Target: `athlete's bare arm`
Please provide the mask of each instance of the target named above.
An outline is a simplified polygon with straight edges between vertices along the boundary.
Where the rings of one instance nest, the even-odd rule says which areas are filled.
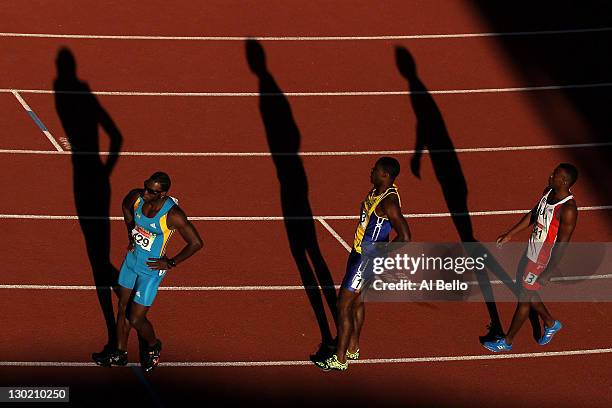
[[[170,229],[177,230],[180,234],[186,243],[182,250],[177,255],[172,258],[177,265],[191,256],[203,247],[203,242],[193,224],[188,220],[186,215],[182,209],[175,204],[168,213],[167,225]],[[152,270],[165,270],[169,269],[168,258],[165,256],[161,258],[149,258],[149,262],[146,263]]]
[[[506,232],[497,237],[496,241],[499,247],[500,246],[507,242],[511,240],[514,235],[525,230],[530,227],[534,224],[537,218],[537,210],[538,204],[532,210],[524,215],[517,224],[516,224]]]
[[[135,226],[134,215],[134,204],[141,193],[141,189],[133,189],[127,194],[123,200],[122,205],[122,210],[125,223],[127,228],[128,238],[128,250],[131,251],[134,247],[134,243],[133,239],[132,232]]]
[[[578,212],[575,200],[572,199],[564,204],[560,211],[560,223],[557,236],[557,243],[564,242],[569,242],[574,231],[576,225]]]
[[[393,194],[386,197],[381,204],[383,210],[390,222],[397,235],[392,242],[411,242],[411,233],[408,225],[401,211],[399,200],[396,195]]]

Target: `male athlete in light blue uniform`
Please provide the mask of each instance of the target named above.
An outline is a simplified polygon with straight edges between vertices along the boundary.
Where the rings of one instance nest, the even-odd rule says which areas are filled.
[[[177,204],[177,200],[167,194],[170,187],[170,179],[166,173],[156,172],[145,183],[143,189],[132,190],[123,201],[122,207],[128,232],[128,252],[122,265],[119,277],[120,295],[117,318],[117,334],[118,340],[117,349],[109,353],[100,353],[93,356],[97,364],[106,366],[115,365],[125,365],[127,361],[127,344],[130,328],[134,326],[142,340],[147,342],[149,349],[143,364],[144,371],[151,371],[158,363],[161,350],[161,342],[156,338],[153,328],[146,315],[156,296],[159,285],[167,271],[191,256],[203,246],[197,231]],[[178,231],[187,244],[173,259],[165,256],[167,246],[174,231]],[[127,307],[133,298],[128,315]]]

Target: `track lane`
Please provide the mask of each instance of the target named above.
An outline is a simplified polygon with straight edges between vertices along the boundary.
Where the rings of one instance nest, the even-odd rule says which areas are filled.
[[[141,181],[157,170],[165,170],[173,179],[173,194],[180,198],[188,214],[205,216],[241,216],[281,215],[276,171],[270,157],[242,158],[236,161],[225,158],[143,157],[136,160],[120,158],[111,178],[112,192],[111,215],[119,215],[120,203],[127,191],[140,185]],[[547,183],[548,174],[558,163],[566,161],[574,162],[581,169],[583,165],[597,166],[603,153],[611,149],[584,148],[569,157],[566,151],[557,151],[477,153],[458,156],[468,187],[468,207],[470,211],[509,210],[531,207]],[[13,193],[0,203],[0,213],[75,215],[71,176],[72,172],[70,157],[64,156],[43,156],[11,155],[5,157],[5,176],[0,182],[0,188]],[[358,212],[358,205],[369,188],[369,171],[375,161],[373,157],[304,157],[303,162],[308,179],[308,194],[314,215],[350,215]],[[409,174],[407,159],[401,160],[403,171],[398,180],[403,197],[405,211],[411,213],[449,212],[428,156],[424,155],[421,166],[421,179],[417,180]],[[606,194],[606,190],[593,190],[588,180],[580,180],[574,190],[579,206],[606,205],[611,203],[601,201]],[[29,188],[15,190],[13,180],[18,180]],[[45,172],[31,173],[32,163]],[[302,189],[297,180],[291,180],[297,191]],[[505,192],[498,189],[500,181],[506,186]],[[601,178],[608,174],[602,167]]]
[[[471,32],[485,29],[486,25],[472,8],[459,2],[446,2],[442,0],[411,4],[398,0],[389,1],[376,6],[376,13],[372,13],[372,5],[366,1],[337,1],[332,4],[319,0],[289,6],[281,0],[269,0],[265,2],[212,0],[205,3],[195,3],[184,0],[178,0],[170,4],[160,0],[152,0],[146,8],[136,3],[111,0],[103,5],[93,0],[85,0],[76,10],[70,2],[60,1],[49,3],[25,4],[21,6],[0,5],[0,11],[5,18],[2,31],[31,32],[118,34],[136,33],[142,35],[183,35],[190,36],[223,35],[245,36],[260,35],[359,35],[388,34],[435,32],[451,33],[456,32]]]
[[[164,361],[264,361],[307,360],[320,341],[319,330],[304,291],[294,293],[268,293],[264,301],[258,296],[246,296],[240,293],[160,293],[149,315],[156,329],[156,334],[165,344]],[[28,291],[2,297],[2,308],[10,318],[5,324],[6,334],[1,341],[0,361],[89,361],[89,354],[106,339],[105,330],[94,293],[70,292]],[[480,303],[370,303],[368,309],[368,320],[361,343],[364,358],[382,358],[488,354],[478,342],[478,335],[485,333],[488,317],[485,306]],[[516,338],[515,352],[533,352],[605,348],[611,345],[598,336],[585,336],[610,310],[610,303],[549,303],[549,307],[555,316],[566,323],[566,327],[546,350],[535,342],[527,325]],[[498,308],[503,322],[506,326],[515,307],[515,303],[499,303]],[[440,328],[453,336],[431,342],[422,340],[440,336]],[[133,335],[129,350],[134,361],[138,344]],[[57,333],[53,336],[40,336],[39,333]]]
[[[324,375],[312,367],[196,368],[159,368],[147,377],[165,407],[179,407],[193,403],[194,398],[207,404],[232,405],[258,404],[274,407],[283,407],[288,404],[308,406],[335,407],[341,404],[403,407],[408,403],[417,406],[456,407],[472,407],[475,400],[499,405],[508,404],[526,407],[541,407],[542,399],[561,407],[599,407],[609,401],[609,389],[612,385],[607,374],[611,360],[609,355],[601,355],[598,359],[591,356],[559,357],[534,360],[508,360],[431,364],[397,365],[353,365],[345,375]],[[129,403],[143,404],[151,401],[130,369],[67,368],[0,368],[0,375],[12,377],[15,385],[63,386],[70,384],[72,401],[90,406],[104,406]],[[529,372],[538,377],[549,379],[538,387],[525,387],[525,379],[516,373]],[[506,381],[487,381],[486,386],[478,378],[491,378],[492,373],[508,373]],[[559,370],[560,366],[566,367],[572,377],[564,370]]]
[[[168,274],[161,286],[187,286],[191,287],[208,286],[300,286],[301,282],[296,265],[292,257],[282,221],[226,221],[204,222],[194,222],[205,242],[205,248],[193,258]],[[1,284],[90,286],[94,284],[82,234],[76,221],[12,220],[2,220],[6,233],[0,236],[0,245],[9,259],[20,259],[20,263],[4,268]],[[408,219],[415,242],[455,242],[459,239],[451,220],[447,217],[430,219]],[[611,242],[612,236],[607,221],[609,215],[602,212],[580,212],[577,228],[573,237],[573,242]],[[335,284],[339,285],[344,275],[347,252],[320,224],[316,223],[318,242]],[[506,230],[519,219],[520,215],[472,217],[476,237],[485,242],[493,242],[498,234]],[[120,220],[111,224],[111,249],[110,260],[116,268],[120,267],[125,252],[125,228]],[[351,246],[357,220],[340,221],[330,219],[329,224]],[[169,254],[174,254],[179,250],[183,242],[180,237],[174,237],[169,248]],[[245,292],[244,296],[265,296],[265,292],[252,292]],[[47,244],[61,236],[61,245],[55,247]],[[230,237],[256,237],[265,237],[261,239],[241,239],[230,241]],[[37,257],[22,257],[27,252],[37,253]],[[525,232],[517,241],[526,240],[529,233]]]
[[[259,108],[259,98],[125,97],[99,95],[98,99],[124,135],[123,151],[234,152],[269,152]],[[611,129],[592,129],[567,105],[567,95],[577,94],[590,101],[594,112],[609,100],[612,104],[612,91],[603,89],[537,92],[527,95],[520,93],[479,94],[471,95],[433,95],[455,148],[546,145],[557,144],[562,140],[564,144],[608,142]],[[370,97],[288,98],[301,138],[300,151],[341,151],[414,150],[417,122],[409,95]],[[53,95],[25,94],[28,102],[56,138],[67,137],[59,120]],[[534,110],[531,104],[546,106],[551,115],[563,119],[564,126],[560,133],[552,130]],[[108,143],[103,135],[101,150],[108,150]],[[24,121],[21,115],[15,117],[15,121]]]
[[[429,89],[459,89],[494,88],[611,82],[609,62],[594,59],[582,62],[580,70],[568,71],[563,77],[551,78],[544,73],[534,83],[525,83],[495,39],[487,38],[409,41],[343,42],[339,45],[334,42],[267,43],[263,44],[269,71],[284,92],[347,91],[405,91],[408,85],[396,66],[394,47],[403,45],[412,53],[421,79]],[[52,82],[56,75],[55,61],[60,47],[69,47],[76,60],[78,76],[96,90],[129,90],[163,92],[257,92],[257,78],[249,71],[243,42],[175,42],[161,46],[158,42],[145,41],[123,42],[104,40],[1,38],[0,43],[11,59],[0,59],[0,70],[8,74],[0,78],[0,88],[23,89],[52,89]],[[518,37],[508,40],[519,46],[547,49],[551,59],[556,58],[565,63],[566,56],[589,48],[592,55],[605,55],[612,40],[612,33],[592,33],[586,34],[526,37]]]

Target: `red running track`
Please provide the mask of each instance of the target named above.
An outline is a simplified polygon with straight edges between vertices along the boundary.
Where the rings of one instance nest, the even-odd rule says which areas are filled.
[[[160,368],[143,382],[129,369],[1,367],[0,372],[15,385],[71,385],[75,401],[106,406],[141,399],[154,405],[175,406],[189,398],[206,402],[311,405],[361,404],[436,406],[541,406],[543,401],[560,406],[603,406],[610,400],[609,354],[464,361],[353,365],[346,375],[323,375],[311,366]],[[62,2],[0,6],[4,32],[170,35],[353,35],[484,32],[488,27],[462,2],[386,3],[375,10],[367,2],[316,3],[289,8],[273,1],[252,11],[237,3],[152,3],[144,10],[129,4],[84,3],[77,10]],[[52,89],[57,48],[68,45],[76,57],[79,77],[96,90],[257,92],[257,80],[247,69],[243,42],[192,42],[1,38],[2,49],[0,89]],[[538,82],[525,85],[493,38],[441,40],[313,42],[263,42],[271,72],[283,91],[405,91],[409,87],[395,65],[393,47],[402,44],[414,54],[422,81],[429,90],[550,85],[552,80],[544,74]],[[317,327],[303,290],[280,291],[162,292],[150,314],[165,345],[164,361],[304,361],[319,341]],[[269,152],[256,97],[102,97],[97,97],[124,135],[123,151]],[[276,172],[271,157],[165,157],[121,157],[112,176],[111,215],[118,215],[122,196],[158,167],[167,170],[175,180],[173,190],[190,216],[282,216]],[[517,93],[433,96],[456,148],[607,142],[606,129],[593,130],[568,102],[566,90],[529,93]],[[106,335],[93,290],[1,289],[4,335],[0,339],[0,361],[85,361]],[[300,285],[281,221],[198,221],[208,249],[167,277],[166,286]],[[369,97],[288,97],[301,137],[300,151],[413,150],[417,121],[408,95]],[[449,356],[488,356],[476,341],[488,318],[483,304],[405,304],[370,304],[362,346],[366,358]],[[608,171],[602,157],[611,148],[592,148],[458,154],[469,191],[466,208],[472,211],[529,209],[537,199],[551,169],[563,160]],[[5,270],[1,284],[93,285],[83,240],[76,220],[3,220],[2,245],[8,258],[21,260]],[[76,215],[70,156],[3,153],[1,214]],[[356,215],[358,202],[368,188],[367,173],[376,156],[303,157],[313,215]],[[567,327],[546,350],[536,345],[526,327],[517,339],[517,352],[608,349],[607,328],[601,324],[611,312],[608,303],[551,304]],[[404,172],[399,180],[405,213],[443,213],[448,211],[428,155],[423,157],[420,181],[408,173],[408,155],[401,155]],[[9,92],[0,94],[1,124],[8,136],[0,141],[2,149],[52,150],[51,146]],[[581,241],[610,241],[610,211],[582,211],[574,240]],[[416,241],[458,240],[450,217],[409,219]],[[347,251],[320,223],[316,222],[318,242],[337,284],[342,276]],[[52,96],[21,93],[58,141],[65,136]],[[517,215],[471,217],[477,238],[489,242],[517,219]],[[582,180],[574,189],[580,206],[609,206],[595,181]],[[124,251],[122,222],[112,221],[110,260],[118,266]],[[605,47],[601,34],[574,35],[565,50]],[[606,89],[575,90],[596,109],[610,97]],[[512,41],[549,46],[569,39],[563,36],[518,37]],[[329,220],[331,227],[350,243],[355,220]],[[498,304],[504,323],[512,316],[513,304]],[[607,80],[588,68],[583,74],[589,83]],[[563,126],[544,121],[545,116],[563,118]],[[240,238],[258,234],[265,238],[255,243]],[[100,149],[109,149],[103,135]],[[530,385],[531,378],[548,380]]]

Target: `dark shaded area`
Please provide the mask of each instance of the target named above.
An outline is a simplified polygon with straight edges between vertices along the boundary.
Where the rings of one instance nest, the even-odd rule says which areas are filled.
[[[468,189],[459,159],[441,113],[436,103],[417,73],[416,62],[411,54],[406,48],[397,46],[395,50],[396,61],[398,70],[408,82],[412,107],[416,120],[416,139],[415,152],[410,161],[410,167],[414,176],[420,179],[420,171],[423,154],[427,151],[433,167],[436,178],[443,193],[447,207],[458,234],[462,242],[471,244],[466,245],[466,250],[474,254],[488,253],[486,265],[489,270],[514,291],[515,283],[485,247],[476,243],[467,203]],[[490,280],[487,273],[475,273],[490,317],[490,335],[503,333],[502,325],[495,302]],[[534,329],[534,337],[540,325],[534,313],[530,318]]]
[[[72,149],[71,155],[73,170],[72,178],[75,204],[80,226],[85,240],[87,253],[91,267],[97,295],[107,329],[107,344],[116,345],[116,331],[111,286],[117,285],[118,271],[110,262],[110,201],[111,193],[110,176],[116,164],[123,139],[119,130],[111,118],[91,92],[88,84],[77,77],[75,56],[68,48],[61,48],[58,53],[56,62],[57,74],[54,84],[56,110]],[[115,154],[109,155],[104,161],[100,154],[100,126],[110,140],[110,151]],[[87,217],[97,217],[102,218],[93,220]]]
[[[521,77],[526,86],[532,85],[606,83],[612,82],[612,30],[593,33],[577,33],[531,36],[505,36],[495,38],[508,56],[513,68]],[[607,0],[585,1],[496,2],[483,0],[469,2],[483,17],[494,32],[556,30],[612,27],[612,2]],[[590,140],[605,142],[612,142],[612,123],[609,119],[612,102],[612,87],[594,89],[551,91],[549,98],[562,96],[565,103],[569,102],[575,112],[588,126],[588,135],[581,135]],[[570,157],[581,173],[579,183],[587,183],[600,199],[599,205],[609,205],[612,201],[612,189],[602,187],[599,180],[606,180],[612,176],[612,167],[610,163],[612,148],[596,148],[596,157],[583,155],[584,149],[570,149],[563,152]],[[542,100],[542,93],[526,93],[531,100],[535,110],[554,134],[557,143],[572,143],[576,136],[566,125],[566,119]]]
[[[299,380],[310,377],[295,374],[295,370],[305,370],[300,367],[280,367],[275,375],[260,367],[246,368],[217,368],[212,369],[158,367],[154,372],[141,376],[135,372],[138,368],[117,367],[111,368],[94,367],[72,368],[17,368],[11,367],[11,386],[70,386],[70,403],[56,404],[62,407],[152,407],[161,408],[202,406],[208,407],[307,407],[335,408],[348,406],[357,407],[452,407],[457,408],[474,406],[472,401],[458,401],[457,397],[438,392],[424,379],[417,384],[410,383],[418,392],[402,392],[394,390],[389,386],[381,386],[382,379],[370,387],[363,387],[364,381],[360,380],[358,389],[348,381],[339,382],[328,380],[327,385],[318,380],[312,385]],[[53,405],[37,403],[19,403],[20,407],[39,407]],[[317,376],[333,375],[317,372],[315,367],[307,367]]]
[[[301,135],[293,116],[288,100],[272,75],[267,69],[264,49],[257,41],[249,40],[246,44],[246,56],[250,69],[259,79],[259,107],[266,134],[268,144],[276,170],[280,189],[280,195],[285,227],[292,255],[299,271],[301,280],[309,299],[320,329],[323,345],[331,344],[332,336],[325,312],[320,286],[335,321],[336,317],[336,294],[332,277],[320,250],[316,234],[315,224],[308,196],[308,181],[302,160],[299,154]]]

